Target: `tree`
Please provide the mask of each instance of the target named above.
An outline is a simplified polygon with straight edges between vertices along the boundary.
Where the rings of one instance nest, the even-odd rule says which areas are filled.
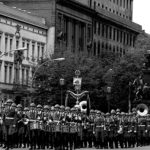
[[[105,103],[104,98],[104,93],[103,88],[105,84],[104,79],[103,81],[103,76],[107,69],[108,65],[112,65],[112,62],[110,62],[114,59],[113,57],[115,57],[111,55],[107,55],[107,56],[100,59],[93,57],[89,57],[84,54],[80,53],[81,54],[75,54],[68,52],[65,55],[65,61],[61,62],[57,62],[57,61],[47,63],[37,71],[35,79],[35,85],[36,93],[34,96],[35,100],[37,103],[41,103],[43,104],[48,102],[52,105],[58,103],[60,104],[60,90],[59,79],[64,77],[65,81],[65,85],[63,86],[63,90],[64,92],[63,97],[65,97],[65,92],[66,90],[70,90],[74,91],[73,82],[73,78],[75,75],[75,70],[79,70],[81,71],[82,83],[82,90],[86,90],[90,91],[90,93],[91,103],[93,107],[98,109],[99,107],[103,108],[102,102],[103,103]],[[41,60],[43,61],[39,63],[39,65],[46,61],[48,60]],[[112,59],[110,58],[111,56],[113,59]]]

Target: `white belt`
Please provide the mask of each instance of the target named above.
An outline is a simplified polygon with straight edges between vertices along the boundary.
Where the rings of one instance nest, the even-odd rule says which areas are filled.
[[[10,120],[15,118],[10,117],[6,117],[6,119],[10,119]]]
[[[144,127],[146,125],[139,125],[140,127]]]

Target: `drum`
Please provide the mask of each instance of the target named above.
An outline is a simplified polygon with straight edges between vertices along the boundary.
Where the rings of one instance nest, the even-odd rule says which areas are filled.
[[[77,132],[77,127],[75,126],[70,126],[70,133],[74,133]]]
[[[5,120],[5,125],[13,125],[14,121],[14,118],[6,117]]]
[[[37,127],[41,130],[43,130],[44,129],[43,122],[40,121],[39,123],[39,127]]]
[[[51,132],[55,132],[55,127],[52,123],[51,126]]]
[[[30,127],[31,131],[33,129],[38,129],[39,125],[38,126],[38,122],[34,121],[30,123]]]
[[[0,118],[0,125],[4,124],[3,123],[3,121],[1,117]]]
[[[61,126],[60,125],[56,125],[55,128],[55,132],[61,132]]]
[[[69,126],[67,125],[63,125],[62,128],[62,132],[65,133],[69,133]]]

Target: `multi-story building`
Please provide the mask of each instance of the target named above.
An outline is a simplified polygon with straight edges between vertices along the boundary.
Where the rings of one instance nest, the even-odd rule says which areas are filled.
[[[9,98],[13,98],[14,99],[18,102],[21,100],[20,93],[17,93],[17,90],[15,84],[19,82],[19,92],[22,92],[21,95],[26,97],[29,92],[30,84],[33,73],[32,68],[32,64],[34,63],[42,57],[44,57],[45,53],[47,53],[46,49],[47,45],[47,29],[48,29],[45,24],[45,19],[40,17],[32,16],[31,13],[24,10],[9,7],[1,3],[0,4],[0,56],[5,53],[6,54],[1,57],[0,58],[0,89],[1,95],[0,93],[1,100]],[[14,52],[9,52],[9,51],[22,48],[22,47],[26,47],[28,49],[24,51],[24,56],[22,64],[18,69],[14,63]]]
[[[141,26],[137,24],[132,21],[133,7],[133,0],[43,0],[45,1],[37,0],[10,0],[12,1],[6,0],[1,0],[6,4],[10,6],[16,6],[23,9],[27,10],[38,16],[46,18],[46,22],[48,27],[49,27],[48,34],[52,37],[49,45],[52,53],[62,53],[67,50],[74,52],[78,52],[82,51],[91,55],[99,56],[103,53],[109,52],[113,52],[121,56],[134,47],[134,44],[137,36],[142,30]]]

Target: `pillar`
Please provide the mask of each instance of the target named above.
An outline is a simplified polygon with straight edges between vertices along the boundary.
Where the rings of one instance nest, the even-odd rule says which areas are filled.
[[[130,17],[131,15],[131,19],[132,21],[133,9],[133,0],[130,0],[130,8],[131,12]]]
[[[71,19],[68,19],[68,23],[67,21],[68,25],[68,27],[67,31],[68,29],[67,34],[67,38],[68,36],[67,40],[68,46],[67,44],[68,50],[71,50],[72,44],[72,26]]]
[[[75,53],[78,53],[79,47],[79,22],[76,21],[75,26]]]
[[[1,36],[1,51],[4,52],[5,52],[5,33],[2,33]]]

